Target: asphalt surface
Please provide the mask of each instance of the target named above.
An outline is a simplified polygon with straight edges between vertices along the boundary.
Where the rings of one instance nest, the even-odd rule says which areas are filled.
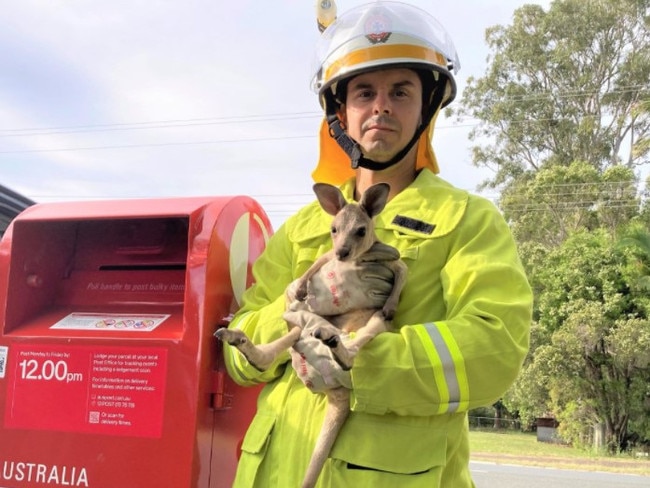
[[[470,464],[471,473],[477,488],[606,488],[632,488],[641,487],[650,488],[650,477],[645,476],[573,470],[510,465],[473,461]]]

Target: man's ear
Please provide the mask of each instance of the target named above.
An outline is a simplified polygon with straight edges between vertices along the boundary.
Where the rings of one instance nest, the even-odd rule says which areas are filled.
[[[347,128],[347,124],[346,109],[345,104],[340,104],[336,112],[336,114],[341,123],[342,127],[345,129]]]

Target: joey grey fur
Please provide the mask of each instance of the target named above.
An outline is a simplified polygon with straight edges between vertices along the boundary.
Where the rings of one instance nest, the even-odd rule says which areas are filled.
[[[261,371],[266,370],[280,353],[300,341],[319,339],[331,349],[334,358],[344,370],[349,370],[360,348],[377,335],[387,330],[388,321],[393,318],[406,277],[406,266],[399,258],[399,252],[392,247],[380,242],[375,234],[373,218],[382,211],[386,203],[390,187],[384,183],[373,185],[363,195],[359,203],[348,203],[339,189],[329,184],[317,183],[313,187],[322,209],[334,216],[331,229],[333,248],[315,261],[305,274],[290,284],[286,292],[289,310],[309,310],[326,318],[330,324],[304,333],[312,336],[304,336],[302,328],[289,324],[290,330],[286,335],[268,344],[254,345],[241,330],[221,328],[214,333],[221,340],[235,347],[245,356],[249,363]],[[346,293],[333,299],[324,274],[338,272],[346,266],[362,266],[364,262],[380,262],[393,269],[394,283],[391,292],[381,308],[369,306],[368,291],[359,286],[354,286]],[[302,484],[302,488],[313,488],[340,430],[349,414],[349,390],[343,387],[326,390],[328,404],[323,425]],[[341,333],[356,332],[354,338],[345,342],[340,340]]]

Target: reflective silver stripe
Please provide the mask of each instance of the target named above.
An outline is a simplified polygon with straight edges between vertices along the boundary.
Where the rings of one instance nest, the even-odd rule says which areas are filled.
[[[424,326],[439,356],[443,369],[444,376],[449,394],[448,412],[452,413],[457,411],[459,407],[460,397],[460,387],[453,358],[451,353],[444,339],[436,325],[432,323],[426,323]]]

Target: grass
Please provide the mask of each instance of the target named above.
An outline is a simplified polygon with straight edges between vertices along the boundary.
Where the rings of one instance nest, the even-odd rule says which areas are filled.
[[[476,461],[484,461],[502,464],[514,464],[565,469],[574,469],[612,472],[650,476],[650,460],[646,458],[634,458],[628,455],[610,456],[592,454],[567,446],[542,442],[538,442],[535,434],[516,432],[500,432],[470,431],[470,438],[471,460]]]

